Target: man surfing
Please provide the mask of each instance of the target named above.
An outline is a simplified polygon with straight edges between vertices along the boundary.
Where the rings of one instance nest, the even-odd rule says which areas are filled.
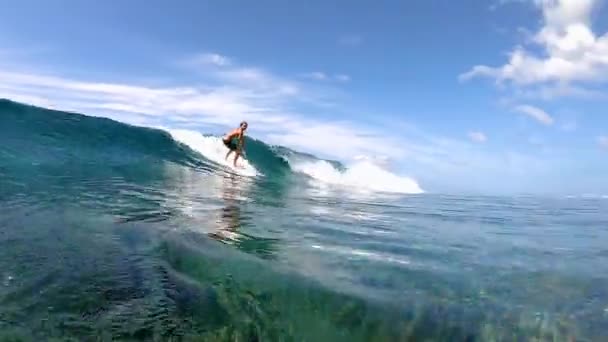
[[[232,152],[236,153],[233,164],[236,168],[237,164],[237,160],[243,152],[244,144],[244,133],[248,126],[247,122],[244,121],[240,123],[239,127],[235,129],[226,135],[222,140],[224,144],[229,150],[225,157],[226,161]]]

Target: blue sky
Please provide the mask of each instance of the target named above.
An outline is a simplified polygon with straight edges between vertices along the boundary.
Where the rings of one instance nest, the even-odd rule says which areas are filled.
[[[349,163],[358,156],[387,157],[395,173],[414,177],[425,190],[437,192],[529,192],[579,194],[608,194],[608,115],[608,20],[608,6],[601,0],[390,1],[194,1],[109,1],[68,0],[49,2],[25,0],[18,2],[0,1],[0,97],[51,107],[110,117],[135,124],[172,126],[220,134],[244,118],[250,121],[251,136]]]

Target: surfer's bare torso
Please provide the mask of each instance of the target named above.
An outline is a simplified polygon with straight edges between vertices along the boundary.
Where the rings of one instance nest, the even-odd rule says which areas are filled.
[[[222,139],[224,144],[229,150],[226,156],[226,160],[233,151],[236,154],[233,163],[235,167],[238,159],[243,152],[244,144],[244,133],[248,126],[247,122],[241,122],[238,128],[233,130],[229,133]]]

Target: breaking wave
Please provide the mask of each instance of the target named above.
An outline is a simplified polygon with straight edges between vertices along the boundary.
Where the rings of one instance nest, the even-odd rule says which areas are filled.
[[[193,130],[140,127],[120,123],[113,120],[57,111],[53,111],[6,101],[0,101],[3,113],[1,132],[10,144],[5,146],[6,152],[11,150],[10,142],[14,141],[13,151],[17,154],[23,141],[28,141],[35,152],[37,147],[51,148],[61,152],[62,159],[48,162],[63,162],[71,156],[79,156],[78,162],[83,162],[82,155],[97,161],[106,161],[104,165],[112,165],[116,163],[128,163],[143,156],[148,160],[152,159],[172,161],[186,166],[200,168],[214,172],[228,172],[254,178],[266,178],[280,181],[286,176],[303,176],[313,183],[353,191],[364,191],[415,194],[424,192],[415,180],[391,172],[371,159],[363,158],[348,165],[335,161],[320,159],[311,154],[301,153],[282,146],[273,146],[257,139],[246,137],[246,156],[240,160],[236,168],[231,165],[232,158],[225,159],[227,151],[220,137],[204,134]],[[42,152],[38,162],[42,162],[50,154]]]

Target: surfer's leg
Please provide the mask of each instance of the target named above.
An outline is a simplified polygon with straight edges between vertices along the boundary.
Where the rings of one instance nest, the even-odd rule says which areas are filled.
[[[225,160],[227,160],[229,156],[235,149],[233,147],[232,143],[230,141],[222,140],[223,144],[228,148],[228,151],[225,157]]]
[[[241,154],[240,151],[236,151],[236,154],[234,159],[234,163],[233,163],[235,167],[237,166],[236,163],[237,163],[237,159],[239,158]]]

